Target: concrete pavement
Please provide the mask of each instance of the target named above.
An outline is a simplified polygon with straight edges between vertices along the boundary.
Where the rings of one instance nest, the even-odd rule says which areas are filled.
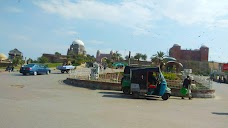
[[[159,98],[143,99],[136,100],[122,94],[122,92],[115,91],[93,90],[65,85],[62,81],[68,77],[68,74],[62,74],[56,71],[49,75],[23,76],[17,72],[12,73],[4,72],[0,72],[0,127],[3,128],[80,128],[124,128],[128,127],[135,128],[142,127],[146,128],[157,127],[194,128],[200,128],[204,127],[209,128],[224,128],[228,127],[228,92],[228,84],[223,84],[213,83],[213,86],[216,90],[216,98],[212,99],[204,99],[182,100],[178,97],[172,97],[168,100],[164,101]]]

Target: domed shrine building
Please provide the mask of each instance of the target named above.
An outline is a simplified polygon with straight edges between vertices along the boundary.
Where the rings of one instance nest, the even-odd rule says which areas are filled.
[[[86,53],[84,43],[80,40],[76,40],[74,41],[73,41],[71,45],[70,46],[70,47],[67,52],[67,55],[80,55],[78,54],[85,55]]]
[[[8,58],[7,60],[7,56],[5,54],[1,53],[0,54],[0,67],[4,67],[8,66],[11,62]]]
[[[68,48],[67,53],[68,54],[66,55],[62,55],[48,54],[44,53],[42,56],[46,57],[49,61],[49,62],[54,63],[61,63],[66,61],[67,59],[67,55],[72,55],[85,55],[86,53],[84,43],[80,40],[76,39],[78,40],[74,40],[70,46],[70,48]]]

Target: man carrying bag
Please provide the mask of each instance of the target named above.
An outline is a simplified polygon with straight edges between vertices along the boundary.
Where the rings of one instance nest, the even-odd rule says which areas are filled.
[[[182,98],[183,100],[185,95],[186,97],[186,93],[187,94],[190,101],[192,97],[191,94],[191,81],[190,76],[186,76],[188,77],[184,79],[183,86],[181,90]]]

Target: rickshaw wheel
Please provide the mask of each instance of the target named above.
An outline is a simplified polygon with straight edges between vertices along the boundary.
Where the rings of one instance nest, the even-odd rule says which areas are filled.
[[[129,96],[130,92],[130,89],[128,88],[123,88],[123,92],[124,94],[128,94]]]
[[[168,100],[168,99],[170,96],[170,94],[166,93],[162,96],[163,101],[164,100]]]
[[[139,97],[139,92],[132,92],[133,98],[134,98],[138,99]]]

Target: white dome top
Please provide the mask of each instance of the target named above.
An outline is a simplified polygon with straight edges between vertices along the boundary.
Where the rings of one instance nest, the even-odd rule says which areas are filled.
[[[84,46],[84,43],[80,40],[76,40],[72,42],[73,45],[76,44]]]

